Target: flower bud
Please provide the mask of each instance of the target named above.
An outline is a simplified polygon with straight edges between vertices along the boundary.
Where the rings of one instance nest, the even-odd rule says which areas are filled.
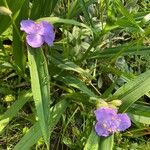
[[[119,106],[123,103],[122,102],[121,100],[114,100],[108,103],[111,104],[115,106]]]
[[[12,15],[12,11],[9,9],[3,6],[0,6],[0,14],[7,15],[11,16]]]
[[[108,107],[108,103],[104,101],[97,100],[96,105],[97,110],[98,109],[102,107]]]

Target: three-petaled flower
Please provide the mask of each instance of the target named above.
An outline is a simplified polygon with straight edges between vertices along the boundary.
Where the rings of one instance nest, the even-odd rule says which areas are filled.
[[[118,114],[117,115],[117,110],[109,108],[103,107],[95,111],[94,112],[96,116],[97,124],[96,122],[95,129],[96,133],[100,136],[102,136],[106,137],[114,133],[115,132],[119,131],[123,131],[130,127],[131,125],[131,121],[127,114],[126,113]]]
[[[22,20],[20,24],[21,26],[20,28],[21,30],[26,32],[27,36],[26,35],[26,40],[29,45],[34,48],[37,48],[41,47],[44,43],[46,43],[51,46],[52,45],[55,38],[55,34],[53,28],[53,26],[49,23],[45,21],[41,21],[40,23],[35,23],[34,21],[30,20]]]

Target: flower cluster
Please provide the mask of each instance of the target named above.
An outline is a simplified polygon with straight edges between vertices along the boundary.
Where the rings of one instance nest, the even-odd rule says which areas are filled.
[[[131,121],[127,114],[125,113],[121,114],[117,114],[117,110],[109,108],[103,107],[99,109],[94,112],[96,117],[97,122],[95,126],[95,130],[98,135],[101,136],[107,137],[108,136],[114,133],[115,132],[119,131],[123,131],[130,127],[131,125]]]
[[[30,20],[22,20],[20,24],[21,26],[21,30],[26,32],[27,36],[26,35],[26,40],[29,45],[34,48],[38,48],[42,46],[45,42],[46,43],[51,46],[52,45],[55,38],[55,35],[53,30],[53,26],[49,23],[45,21],[41,21],[40,23],[35,23],[34,21]]]

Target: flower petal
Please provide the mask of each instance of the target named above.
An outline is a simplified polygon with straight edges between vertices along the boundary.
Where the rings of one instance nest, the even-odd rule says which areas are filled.
[[[20,24],[21,25],[20,29],[23,31],[24,31],[28,34],[34,34],[37,32],[34,30],[36,25],[34,21],[30,20],[22,20]]]
[[[41,21],[41,22],[37,24],[40,26],[40,31],[39,29],[38,34],[45,35],[49,35],[54,36],[54,34],[53,25],[52,25],[49,23],[45,21]]]
[[[28,44],[32,47],[34,48],[38,48],[41,47],[44,42],[43,37],[41,35],[33,34],[29,34],[31,35],[27,35],[26,39]]]
[[[104,128],[100,122],[97,122],[95,126],[95,130],[96,132],[99,136],[103,136],[106,137],[110,135],[110,132],[105,128]]]
[[[120,124],[118,128],[118,131],[123,131],[130,127],[131,125],[131,120],[130,119],[126,113],[122,114],[118,114],[118,116],[120,120]]]
[[[113,119],[117,118],[117,111],[114,109],[109,108],[105,107],[103,107],[99,109],[95,111],[94,111],[96,118],[97,121],[108,120],[112,119],[110,118],[115,118]]]
[[[53,34],[49,35],[45,35],[43,36],[44,38],[45,44],[46,42],[49,46],[53,45],[53,42],[55,38],[55,35]]]

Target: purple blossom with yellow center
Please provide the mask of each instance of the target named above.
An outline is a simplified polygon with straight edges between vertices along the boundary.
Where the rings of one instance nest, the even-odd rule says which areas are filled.
[[[126,113],[118,114],[117,115],[117,110],[109,108],[107,108],[103,107],[99,109],[94,112],[96,117],[97,122],[95,126],[95,130],[98,135],[101,136],[107,137],[108,136],[118,131],[123,131],[130,127],[131,125],[131,121],[127,114]]]
[[[42,46],[45,42],[46,43],[50,46],[53,45],[53,42],[55,38],[55,34],[53,28],[53,26],[49,23],[45,21],[42,21],[38,23],[36,23],[32,20],[22,20],[20,24],[22,26],[19,28],[27,34],[26,39],[26,40],[28,44],[29,45],[34,48],[38,48]]]

